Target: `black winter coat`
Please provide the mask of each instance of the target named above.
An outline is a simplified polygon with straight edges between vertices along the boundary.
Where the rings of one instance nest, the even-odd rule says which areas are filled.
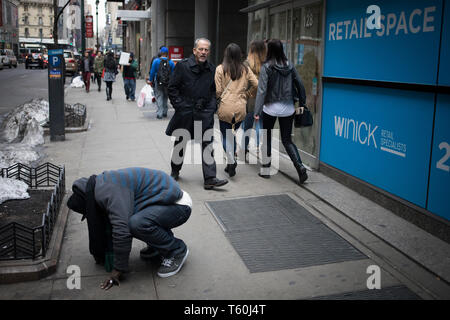
[[[217,108],[216,103],[216,90],[214,77],[216,67],[212,64],[206,61],[203,67],[197,64],[194,54],[192,56],[177,63],[168,85],[168,95],[171,103],[175,110],[175,114],[170,121],[165,133],[169,136],[173,135],[174,130],[179,129],[186,129],[190,132],[191,138],[194,138],[194,121],[202,121],[202,134],[208,129],[214,128],[214,114]]]
[[[84,61],[86,58],[87,57],[83,57],[80,61],[79,68],[80,71],[85,72],[94,72],[94,59],[90,56],[88,57],[89,61],[89,69],[91,70],[84,70]]]

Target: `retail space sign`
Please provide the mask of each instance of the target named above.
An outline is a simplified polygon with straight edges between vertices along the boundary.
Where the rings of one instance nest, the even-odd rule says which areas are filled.
[[[427,190],[430,158],[430,151],[434,105],[434,93],[418,92],[343,84],[325,83],[323,93],[322,127],[320,156],[321,161],[386,191],[424,208],[426,207]]]
[[[182,46],[169,46],[169,59],[172,60],[179,61],[184,58],[184,50]]]
[[[444,19],[442,33],[441,51],[440,62],[439,85],[450,86],[450,0],[445,0],[445,6]]]
[[[93,16],[91,15],[87,15],[85,18],[86,34],[86,38],[93,38],[94,35],[93,30]]]
[[[437,81],[437,73],[443,4],[443,0],[410,0],[406,1],[378,0],[328,0],[326,8],[326,30],[325,53],[324,76],[359,79],[435,85]],[[372,15],[366,13],[367,8],[375,3],[381,10],[381,23],[379,29],[368,29],[367,22]]]
[[[430,173],[430,181],[428,201],[428,210],[450,221],[450,202],[449,198],[450,192],[450,128],[449,124],[450,118],[450,95],[443,94],[439,94],[437,98],[435,123],[432,152],[432,157]]]

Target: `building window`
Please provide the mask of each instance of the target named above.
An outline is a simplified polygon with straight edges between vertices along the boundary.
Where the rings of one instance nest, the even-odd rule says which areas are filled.
[[[38,10],[39,13],[42,13],[43,12],[43,8],[41,7],[39,7]]]
[[[29,16],[24,16],[23,19],[24,24],[27,25],[29,24],[28,17]]]
[[[29,36],[29,29],[27,28],[25,28],[25,37],[28,38]]]
[[[23,9],[25,12],[28,11],[28,5],[24,5],[23,8]]]
[[[39,25],[43,25],[43,21],[42,17],[39,17]]]

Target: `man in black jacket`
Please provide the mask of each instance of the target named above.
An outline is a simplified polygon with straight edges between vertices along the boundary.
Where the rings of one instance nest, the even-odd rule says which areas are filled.
[[[226,179],[220,180],[216,178],[216,165],[213,154],[213,137],[212,132],[214,125],[214,115],[216,108],[215,66],[206,60],[210,53],[211,42],[207,39],[201,38],[196,40],[194,45],[193,54],[190,58],[184,59],[177,64],[168,86],[168,95],[175,112],[166,130],[167,136],[176,136],[171,162],[172,171],[171,176],[177,180],[183,163],[185,149],[188,141],[194,138],[194,131],[197,139],[201,123],[202,164],[204,183],[204,188],[208,190],[225,185],[228,181]],[[198,129],[194,130],[194,126]]]
[[[94,63],[93,59],[90,54],[89,51],[86,51],[84,56],[80,62],[80,67],[85,85],[86,92],[89,92],[90,84],[91,73],[95,70],[94,69],[93,65]]]

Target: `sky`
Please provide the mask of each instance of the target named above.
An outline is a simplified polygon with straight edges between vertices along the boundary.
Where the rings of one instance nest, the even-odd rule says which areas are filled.
[[[98,17],[99,29],[99,33],[101,33],[101,30],[105,27],[106,21],[105,6],[106,0],[100,0],[98,8],[99,12]],[[91,5],[91,12],[93,17],[94,23],[94,34],[96,31],[96,8],[95,1],[97,0],[85,0],[85,6]]]

